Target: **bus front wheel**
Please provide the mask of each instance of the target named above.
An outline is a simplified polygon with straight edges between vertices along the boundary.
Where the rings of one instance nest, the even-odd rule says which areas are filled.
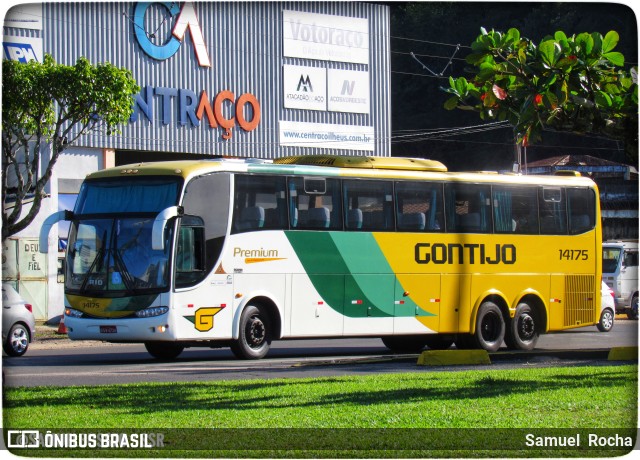
[[[480,305],[477,316],[476,323],[476,331],[474,335],[474,340],[476,343],[476,348],[483,349],[490,352],[494,352],[498,350],[502,343],[505,335],[505,323],[504,318],[500,309],[494,302],[486,301]]]
[[[240,317],[239,334],[239,338],[231,343],[231,350],[237,358],[244,359],[259,359],[264,357],[269,351],[271,340],[271,330],[270,319],[264,310],[254,305],[250,305],[245,308]]]
[[[151,354],[154,358],[171,360],[177,358],[181,354],[184,349],[183,345],[177,342],[145,342],[145,347],[150,355]]]
[[[540,334],[540,328],[532,307],[526,303],[520,303],[516,308],[515,314],[509,325],[505,338],[505,342],[510,349],[525,350],[531,350],[535,348]]]

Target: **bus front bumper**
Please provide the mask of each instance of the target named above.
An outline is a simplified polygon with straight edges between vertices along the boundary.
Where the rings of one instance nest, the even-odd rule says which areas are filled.
[[[89,318],[78,318],[65,315],[64,320],[68,335],[71,340],[96,340],[110,342],[134,343],[152,341],[176,341],[175,331],[170,329],[168,323],[168,313],[157,317],[145,318],[109,319]]]

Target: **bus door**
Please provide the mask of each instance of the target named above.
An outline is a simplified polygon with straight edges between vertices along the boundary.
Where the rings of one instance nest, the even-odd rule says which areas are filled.
[[[291,335],[300,337],[309,336],[341,336],[343,332],[343,322],[342,318],[344,291],[344,275],[340,274],[293,274],[291,285]]]
[[[439,332],[444,333],[468,333],[470,327],[469,320],[473,306],[470,303],[471,274],[458,274],[452,273],[442,275],[441,282],[440,313]]]

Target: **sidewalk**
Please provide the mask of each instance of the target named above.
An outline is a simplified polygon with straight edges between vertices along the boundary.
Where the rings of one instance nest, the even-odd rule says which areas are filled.
[[[36,324],[36,340],[29,345],[30,349],[47,349],[70,348],[93,346],[101,346],[105,347],[118,346],[123,344],[111,343],[92,340],[82,340],[74,341],[69,339],[67,335],[58,333],[58,326],[56,325]]]

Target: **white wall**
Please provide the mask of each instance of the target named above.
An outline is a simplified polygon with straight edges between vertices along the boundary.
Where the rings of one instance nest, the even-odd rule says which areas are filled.
[[[105,156],[102,149],[80,148],[70,148],[59,156],[58,160],[54,167],[52,177],[45,189],[49,196],[43,200],[41,208],[34,221],[24,230],[13,236],[12,238],[38,238],[44,220],[50,215],[58,211],[58,185],[60,180],[71,179],[84,179],[86,175],[104,168]],[[57,259],[63,255],[57,251],[58,243],[58,228],[54,225],[49,234],[49,251],[46,257],[47,261],[47,319],[51,319],[63,314],[64,308],[64,301],[63,284],[57,282]],[[41,175],[48,165],[43,161],[40,172]],[[26,206],[24,212],[28,212],[31,206]]]

